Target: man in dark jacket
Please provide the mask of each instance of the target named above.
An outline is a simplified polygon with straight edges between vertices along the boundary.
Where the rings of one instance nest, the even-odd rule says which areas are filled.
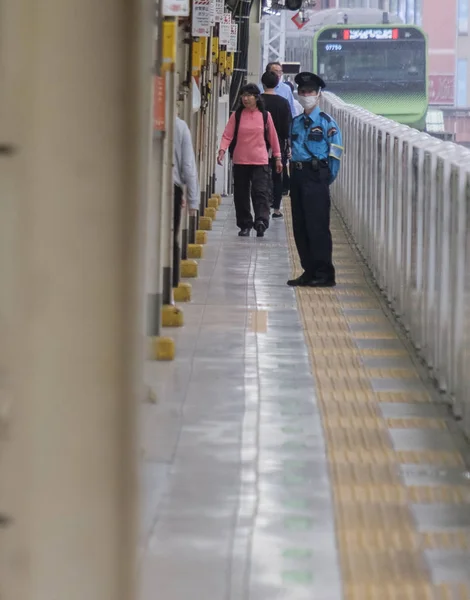
[[[266,110],[271,114],[278,137],[281,149],[283,165],[287,165],[290,149],[290,133],[292,117],[289,102],[284,98],[276,94],[275,89],[279,82],[278,77],[274,72],[267,72],[263,74],[262,81],[264,91],[262,97]],[[273,160],[272,165],[273,195],[273,211],[272,218],[280,218],[283,216],[280,210],[283,191],[283,182],[282,173],[277,173],[275,164]]]

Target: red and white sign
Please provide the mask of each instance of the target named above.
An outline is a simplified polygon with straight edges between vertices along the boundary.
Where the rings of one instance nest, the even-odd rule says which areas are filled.
[[[188,17],[190,14],[190,0],[163,0],[162,9],[162,15],[165,17]]]
[[[231,27],[230,37],[229,42],[227,45],[227,51],[230,52],[235,52],[237,51],[238,41],[238,25],[236,24],[232,24]]]
[[[197,37],[209,37],[211,33],[211,25],[212,13],[211,0],[193,0],[192,25],[192,36]]]
[[[296,25],[299,30],[303,28],[309,21],[310,19],[306,18],[299,12],[297,12],[291,19],[294,24]]]
[[[429,104],[434,105],[454,105],[455,101],[455,76],[450,74],[445,75],[429,75]]]
[[[222,19],[220,23],[219,34],[219,43],[222,47],[230,44],[231,28],[231,13],[223,13]]]

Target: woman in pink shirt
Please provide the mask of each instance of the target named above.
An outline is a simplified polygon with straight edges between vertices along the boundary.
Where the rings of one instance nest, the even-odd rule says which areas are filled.
[[[236,211],[237,225],[240,229],[239,236],[249,237],[252,227],[256,229],[258,237],[262,237],[269,224],[270,208],[272,200],[272,179],[269,163],[269,150],[276,159],[276,167],[278,172],[282,172],[281,152],[278,138],[271,115],[265,111],[258,86],[254,84],[248,84],[241,88],[241,104],[237,111],[231,115],[223,134],[218,155],[218,163],[222,164],[225,154],[228,148],[233,162],[234,192],[234,202]],[[250,187],[253,207],[255,216],[254,221],[251,213],[250,194]]]

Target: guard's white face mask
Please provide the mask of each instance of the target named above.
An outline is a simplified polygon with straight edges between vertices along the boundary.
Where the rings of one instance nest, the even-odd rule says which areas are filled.
[[[298,95],[298,100],[301,105],[304,109],[305,110],[310,110],[316,107],[318,103],[319,99],[319,95],[311,96],[306,96]]]
[[[196,82],[194,78],[192,78],[191,86],[192,104],[192,109],[193,113],[196,113],[200,110],[201,106],[201,96],[200,91]]]

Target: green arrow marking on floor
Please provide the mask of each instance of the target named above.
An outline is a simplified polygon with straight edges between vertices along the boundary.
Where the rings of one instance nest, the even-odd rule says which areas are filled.
[[[303,449],[307,447],[306,443],[305,442],[293,441],[287,441],[281,446],[285,449],[288,450]]]
[[[305,468],[309,465],[304,461],[290,460],[284,460],[283,462],[284,468],[288,470],[295,469],[300,469]]]
[[[287,559],[306,559],[311,558],[313,554],[311,550],[307,549],[299,548],[290,548],[283,551],[283,557]]]
[[[294,509],[300,510],[309,508],[309,503],[307,499],[301,498],[293,498],[286,500],[283,504],[285,508]]]
[[[287,529],[294,530],[307,530],[312,528],[313,523],[312,519],[306,517],[296,516],[288,517],[284,519],[284,524]]]
[[[283,480],[286,485],[296,485],[304,483],[307,481],[306,477],[293,473],[288,473],[284,475]]]
[[[283,427],[282,428],[282,432],[285,433],[301,433],[303,432],[303,428],[302,427],[290,426],[285,426]]]
[[[303,585],[312,583],[313,577],[311,573],[307,571],[284,571],[282,575],[284,583],[288,583],[301,584]]]

